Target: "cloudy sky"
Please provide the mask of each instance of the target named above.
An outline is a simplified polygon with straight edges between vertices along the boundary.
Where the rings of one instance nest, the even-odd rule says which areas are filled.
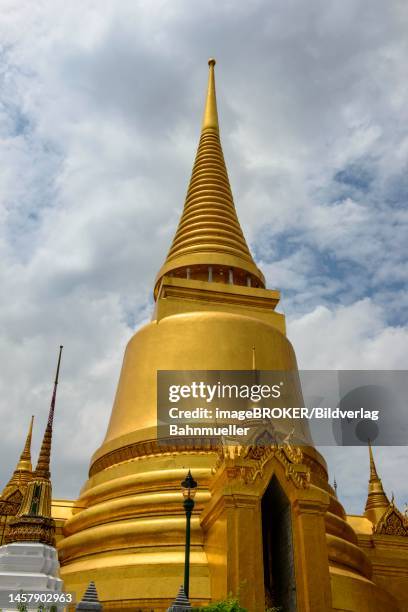
[[[187,0],[157,1],[71,0],[26,1],[0,0],[0,200],[0,401],[1,445],[0,482],[6,482],[20,452],[31,413],[37,416],[33,449],[36,454],[46,419],[59,343],[65,344],[57,409],[52,472],[55,496],[75,496],[86,477],[89,459],[105,434],[126,341],[151,312],[153,279],[165,256],[181,211],[198,139],[210,55],[217,58],[216,77],[223,146],[241,225],[270,287],[280,288],[290,336],[301,368],[408,369],[407,284],[408,106],[407,51],[408,8],[402,0],[346,0],[342,2],[269,0],[191,2]],[[324,452],[339,484],[339,495],[349,513],[363,510],[368,476],[366,449],[325,448]],[[394,491],[401,509],[408,498],[406,448],[377,448],[377,464],[388,492]]]

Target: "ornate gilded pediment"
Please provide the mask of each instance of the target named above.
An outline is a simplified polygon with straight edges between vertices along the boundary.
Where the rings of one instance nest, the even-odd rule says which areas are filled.
[[[403,536],[408,537],[408,520],[396,507],[392,501],[387,509],[381,519],[373,529],[373,533],[383,535]]]
[[[262,477],[266,466],[274,458],[284,467],[286,476],[290,480],[299,488],[305,488],[309,485],[310,479],[310,470],[303,463],[303,453],[300,447],[291,444],[287,442],[280,444],[268,444],[263,445],[259,444],[260,440],[258,438],[256,444],[248,446],[221,444],[218,449],[218,459],[214,471],[215,473],[224,461],[232,462],[236,465],[230,465],[227,470],[229,474],[230,478],[239,478],[247,483],[255,481],[258,477]]]

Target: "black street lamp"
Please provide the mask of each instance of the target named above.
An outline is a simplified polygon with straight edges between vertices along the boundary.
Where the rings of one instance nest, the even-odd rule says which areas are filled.
[[[196,492],[197,482],[193,479],[190,469],[185,479],[181,484],[183,491],[184,501],[183,505],[185,510],[186,518],[186,530],[185,553],[184,587],[184,591],[187,598],[189,597],[189,586],[190,552],[190,539],[191,517],[194,506],[194,497]]]

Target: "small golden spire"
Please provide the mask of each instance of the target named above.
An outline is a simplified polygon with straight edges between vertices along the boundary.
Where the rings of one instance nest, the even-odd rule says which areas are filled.
[[[19,460],[11,478],[4,489],[0,497],[5,498],[16,489],[26,485],[32,476],[31,449],[32,432],[34,416],[32,416],[30,422],[29,428],[24,447]]]
[[[216,63],[215,59],[210,58],[208,61],[209,67],[209,75],[206,101],[202,124],[202,131],[209,129],[219,131],[218,115],[217,108],[216,95],[215,82],[214,67]]]
[[[31,456],[31,447],[32,435],[34,416],[32,416],[30,422],[29,429],[26,440],[24,448],[21,454],[19,462],[16,469],[23,470],[27,470],[32,471]]]
[[[369,455],[370,471],[370,475],[367,500],[364,515],[372,522],[374,526],[378,523],[388,508],[390,503],[384,491],[381,480],[379,477],[374,460],[373,453],[370,440],[368,440]]]

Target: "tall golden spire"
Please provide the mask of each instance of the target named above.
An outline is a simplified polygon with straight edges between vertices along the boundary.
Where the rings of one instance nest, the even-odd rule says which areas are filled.
[[[47,423],[36,468],[27,486],[18,515],[9,522],[9,530],[6,536],[6,543],[21,541],[34,541],[54,546],[55,523],[51,516],[51,501],[52,491],[50,477],[50,459],[53,422],[62,351],[64,347],[60,346],[57,368]]]
[[[370,475],[367,500],[365,508],[365,515],[373,524],[375,526],[389,507],[390,503],[383,489],[382,483],[379,477],[374,460],[373,453],[370,441],[368,441],[370,468]]]
[[[237,217],[220,140],[214,74],[215,59],[209,59],[209,79],[200,140],[182,215],[167,258],[156,279],[155,296],[157,296],[161,280],[165,274],[187,278],[261,287],[265,286],[264,277],[252,258]]]
[[[62,351],[63,347],[60,345],[60,349],[53,391],[47,424],[42,443],[36,468],[34,475],[40,477],[50,479],[50,460],[52,436],[52,430],[55,407],[56,395],[58,383]]]
[[[34,416],[32,416],[30,422],[29,428],[26,439],[25,444],[16,467],[12,476],[3,491],[1,497],[6,498],[16,489],[26,485],[32,477],[31,450],[31,445],[33,424]]]

